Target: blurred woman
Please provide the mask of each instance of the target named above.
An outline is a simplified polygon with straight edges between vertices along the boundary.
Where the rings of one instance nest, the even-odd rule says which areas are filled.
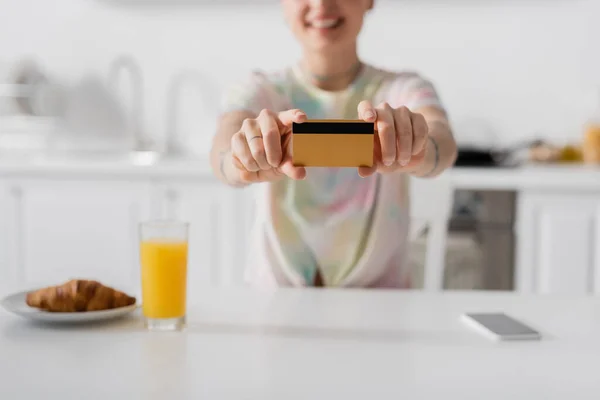
[[[302,47],[302,59],[283,70],[270,72],[254,71],[246,81],[232,85],[224,100],[223,111],[213,143],[211,162],[215,175],[229,186],[240,187],[258,183],[256,224],[251,235],[251,252],[246,270],[246,278],[252,285],[265,287],[296,286],[411,288],[411,278],[406,264],[408,215],[407,191],[408,175],[431,179],[452,165],[456,156],[456,145],[443,107],[432,84],[417,73],[386,71],[360,61],[356,43],[366,15],[374,6],[373,0],[281,0],[285,20]],[[377,124],[373,168],[305,168],[292,165],[289,143],[292,122],[300,123],[309,119],[360,119]]]

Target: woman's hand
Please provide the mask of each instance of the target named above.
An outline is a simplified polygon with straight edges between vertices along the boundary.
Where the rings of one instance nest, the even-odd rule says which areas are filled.
[[[373,107],[368,101],[364,101],[359,104],[358,109],[360,119],[370,122],[375,122],[376,130],[374,152],[374,163],[372,167],[359,167],[359,174],[364,177],[371,175],[376,172],[385,173],[400,171],[411,171],[419,168],[425,160],[429,134],[429,128],[424,116],[420,114],[411,112],[407,107],[393,108],[388,103],[383,103],[377,107]]]
[[[278,113],[267,110],[262,110],[257,118],[244,120],[241,129],[231,138],[231,153],[233,164],[238,174],[238,180],[243,183],[274,181],[286,176],[292,179],[303,179],[306,174],[305,168],[293,166],[289,145],[291,137],[292,122],[302,123],[307,119],[306,114],[300,110],[294,109]]]

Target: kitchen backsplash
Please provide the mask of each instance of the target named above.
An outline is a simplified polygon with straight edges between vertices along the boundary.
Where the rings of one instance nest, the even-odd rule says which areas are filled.
[[[479,0],[427,1],[382,1],[368,17],[361,41],[361,51],[365,58],[381,67],[416,69],[433,80],[447,106],[457,131],[458,139],[464,141],[481,131],[496,137],[498,144],[509,143],[540,134],[557,141],[580,140],[582,126],[596,105],[600,83],[600,27],[592,17],[600,14],[600,0]],[[198,137],[198,146],[208,146],[214,127],[214,112],[219,90],[223,85],[251,68],[278,68],[298,58],[298,50],[282,19],[278,5],[259,4],[238,5],[169,7],[165,6],[120,6],[118,2],[91,0],[63,0],[56,2],[41,0],[0,0],[0,63],[9,63],[31,55],[53,74],[75,80],[92,73],[106,76],[112,60],[120,54],[132,54],[143,70],[143,128],[155,137],[162,137],[169,128],[166,118],[169,86],[172,78],[182,69],[198,70],[216,89],[204,86],[199,90],[192,86],[183,90],[178,113],[181,133]]]

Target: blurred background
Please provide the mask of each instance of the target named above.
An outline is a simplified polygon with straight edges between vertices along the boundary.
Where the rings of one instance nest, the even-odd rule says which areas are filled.
[[[138,0],[0,0],[0,261],[9,266],[0,272],[6,290],[56,281],[57,276],[94,275],[127,286],[137,282],[135,222],[152,217],[186,218],[194,224],[199,282],[241,282],[236,266],[244,256],[243,227],[249,226],[252,212],[229,212],[241,193],[232,194],[212,180],[206,157],[214,131],[220,93],[228,83],[256,68],[270,70],[289,65],[299,57],[299,49],[283,21],[277,0],[150,1]],[[447,249],[447,286],[455,288],[515,289],[514,285],[542,291],[600,291],[600,184],[599,163],[600,89],[600,0],[377,0],[359,42],[363,59],[385,69],[414,69],[433,81],[448,110],[461,151],[453,179],[453,199]],[[534,172],[516,174],[509,159],[518,150],[525,150],[517,165],[538,165]],[[186,161],[172,159],[153,165],[152,153],[186,153]],[[94,154],[118,154],[135,149],[151,158],[98,158]],[[579,263],[579,273],[565,273],[564,264]],[[416,268],[424,262],[418,245],[413,255]],[[54,151],[59,158],[30,157]],[[553,186],[539,187],[540,182],[551,182]],[[69,159],[76,152],[86,156]],[[139,164],[154,166],[139,170]]]
[[[445,0],[380,0],[368,19],[361,40],[361,52],[367,61],[392,69],[417,69],[435,82],[449,110],[459,139],[468,140],[473,130],[484,126],[491,139],[502,144],[539,137],[565,142],[580,139],[582,127],[600,101],[600,53],[598,49],[600,1],[594,0]],[[62,0],[57,2],[2,0],[0,4],[0,63],[5,81],[21,59],[34,59],[45,72],[57,80],[73,83],[92,74],[106,78],[112,62],[121,55],[133,56],[143,76],[143,130],[153,137],[164,135],[168,91],[175,74],[187,68],[202,74],[205,85],[190,85],[183,95],[191,100],[182,101],[183,129],[191,129],[195,135],[210,136],[214,104],[220,85],[251,68],[275,69],[298,58],[298,48],[284,24],[276,0],[161,1],[127,0]],[[130,87],[126,80],[119,89],[126,94]]]

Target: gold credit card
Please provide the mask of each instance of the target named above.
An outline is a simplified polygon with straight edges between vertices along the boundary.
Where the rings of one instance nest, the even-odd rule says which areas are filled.
[[[369,167],[373,166],[373,158],[375,123],[359,120],[310,120],[302,123],[293,123],[292,130],[292,161],[295,166],[314,167],[358,167],[362,166]]]

